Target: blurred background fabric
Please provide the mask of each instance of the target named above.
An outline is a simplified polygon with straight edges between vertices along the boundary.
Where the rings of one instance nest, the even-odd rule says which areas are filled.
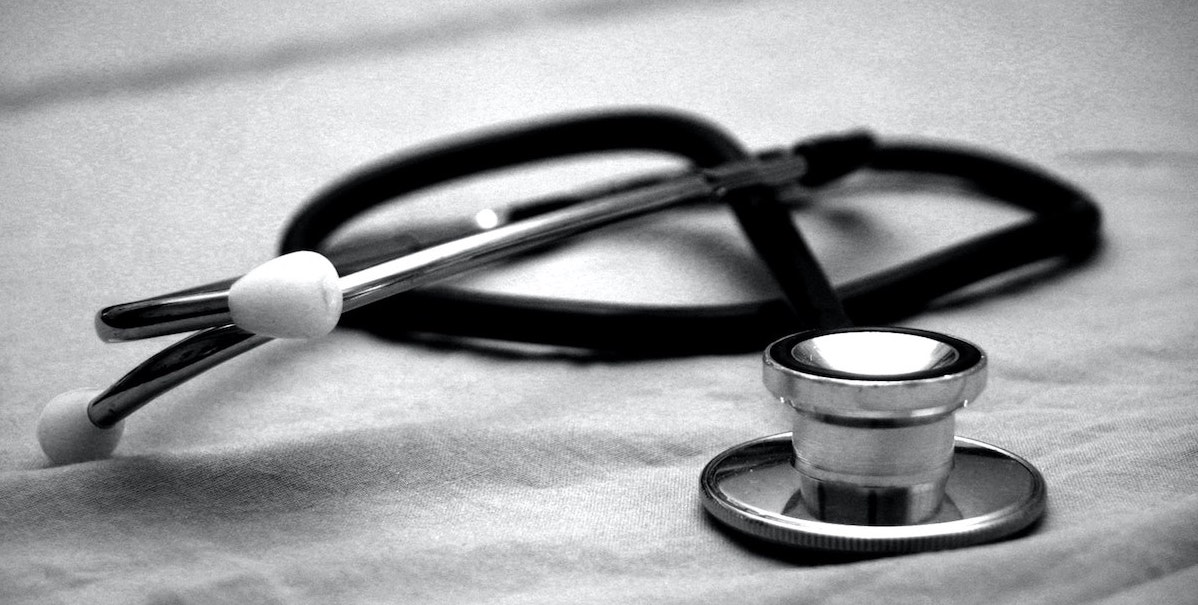
[[[0,5],[0,384],[0,603],[861,603],[1194,603],[1198,589],[1198,237],[1198,5],[1191,2],[887,2],[512,0],[493,2],[37,2],[18,0]],[[1031,160],[1087,190],[1104,211],[1105,246],[1095,261],[1044,279],[1017,279],[943,302],[903,324],[966,337],[990,354],[991,379],[983,398],[958,415],[958,432],[1017,452],[1041,468],[1050,486],[1048,515],[1031,533],[1015,540],[959,550],[866,560],[761,552],[719,532],[698,503],[698,473],[711,456],[741,441],[790,429],[789,415],[761,388],[759,354],[626,361],[487,343],[393,342],[346,330],[311,343],[275,342],[198,377],[135,414],[113,459],[51,468],[33,437],[39,408],[57,393],[82,386],[104,387],[172,339],[105,345],[94,336],[92,315],[105,306],[237,275],[272,257],[283,225],[301,202],[358,166],[437,139],[566,112],[631,106],[676,108],[717,121],[752,147],[788,144],[805,136],[866,126],[884,138],[952,141]],[[754,300],[774,291],[725,212],[668,214],[597,233],[552,253],[461,280],[467,287],[573,298],[672,303]],[[843,192],[795,215],[836,282],[1013,220],[1018,215],[980,202],[923,192]],[[475,197],[424,200],[380,220],[398,222],[470,212],[511,194],[504,188]]]

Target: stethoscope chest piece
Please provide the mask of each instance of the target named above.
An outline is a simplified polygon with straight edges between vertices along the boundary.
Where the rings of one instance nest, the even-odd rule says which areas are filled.
[[[764,541],[801,548],[852,553],[903,553],[952,548],[997,540],[1027,528],[1044,513],[1047,489],[1042,476],[1029,462],[1001,448],[954,435],[953,413],[980,394],[986,381],[986,356],[973,344],[934,332],[899,328],[852,328],[799,333],[779,340],[766,349],[764,377],[767,388],[796,411],[794,431],[745,442],[718,455],[703,469],[701,484],[704,507],[716,519],[736,531]]]

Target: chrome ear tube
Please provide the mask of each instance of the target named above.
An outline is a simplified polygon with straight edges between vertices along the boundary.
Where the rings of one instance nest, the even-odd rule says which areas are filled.
[[[213,367],[276,338],[312,338],[329,332],[338,322],[342,313],[580,233],[668,208],[722,198],[748,188],[791,186],[808,168],[802,156],[782,153],[760,160],[752,158],[707,169],[690,170],[637,187],[606,187],[577,193],[584,201],[387,260],[339,277],[334,266],[319,254],[305,250],[274,258],[241,278],[106,308],[96,316],[96,332],[105,341],[132,340],[199,330],[140,364],[105,390],[80,389],[61,394],[47,404],[38,420],[37,437],[46,456],[59,465],[109,457],[119,442],[122,421],[154,398]]]
[[[954,413],[982,393],[986,379],[986,356],[972,343],[933,332],[900,328],[847,328],[802,332],[771,343],[764,354],[764,382],[770,392],[795,410],[794,431],[742,443],[716,456],[701,473],[703,505],[713,517],[733,529],[757,539],[788,546],[840,552],[888,554],[952,548],[1001,539],[1023,530],[1042,516],[1047,500],[1043,476],[1027,461],[1000,448],[954,435]]]

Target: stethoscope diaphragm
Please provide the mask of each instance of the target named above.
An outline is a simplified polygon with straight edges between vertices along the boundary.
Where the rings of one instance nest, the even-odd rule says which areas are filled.
[[[807,549],[866,554],[898,554],[963,547],[1008,538],[1035,523],[1045,511],[1047,490],[1043,477],[1033,465],[1009,451],[968,438],[956,437],[951,471],[944,489],[944,498],[936,514],[924,521],[906,525],[864,525],[828,522],[817,519],[802,500],[798,474],[793,467],[792,433],[783,433],[750,441],[730,448],[710,461],[701,474],[702,505],[714,518],[736,531],[766,542]]]
[[[958,547],[999,539],[1028,527],[1044,513],[1047,492],[1043,477],[1029,462],[1003,449],[954,435],[954,413],[981,394],[986,382],[986,356],[976,345],[950,336],[918,329],[860,327],[808,331],[782,338],[768,346],[764,356],[764,382],[770,392],[796,411],[794,431],[742,443],[716,456],[703,470],[701,484],[704,507],[713,517],[735,530],[761,540],[794,547],[856,553],[902,553]]]

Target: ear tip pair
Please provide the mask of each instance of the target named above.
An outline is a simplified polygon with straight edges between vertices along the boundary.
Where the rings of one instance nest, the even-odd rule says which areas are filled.
[[[280,256],[258,267],[233,284],[229,292],[229,307],[234,323],[247,331],[277,338],[315,338],[329,333],[338,323],[343,306],[343,298],[336,269],[328,259],[318,253],[305,251]],[[42,410],[37,423],[37,437],[44,453],[54,464],[69,464],[106,458],[116,449],[123,432],[123,422],[107,429],[94,426],[88,415],[89,403],[102,392],[98,389],[78,389],[63,393],[50,400]]]
[[[336,269],[328,259],[316,252],[300,251],[277,257],[255,268],[233,284],[229,291],[229,307],[234,323],[247,331],[276,338],[314,338],[326,335],[333,330],[339,321],[343,306],[343,298]]]
[[[51,399],[43,409],[37,423],[37,437],[44,453],[54,464],[69,464],[107,458],[116,448],[123,432],[123,422],[107,429],[96,427],[87,416],[88,404],[100,393],[99,389],[87,388],[65,392]]]

